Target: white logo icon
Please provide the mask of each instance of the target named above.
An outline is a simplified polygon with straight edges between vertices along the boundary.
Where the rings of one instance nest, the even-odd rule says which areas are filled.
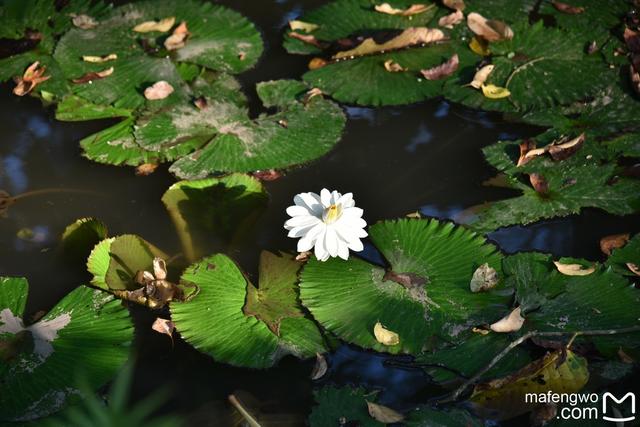
[[[615,422],[624,422],[631,421],[635,420],[636,404],[636,398],[634,392],[629,392],[622,397],[621,399],[617,399],[614,395],[609,392],[605,392],[603,396],[602,403],[602,409],[603,419],[608,421]],[[609,417],[605,415],[607,412],[607,402],[609,398],[616,403],[620,404],[629,398],[632,399],[631,400],[631,416],[627,417]]]

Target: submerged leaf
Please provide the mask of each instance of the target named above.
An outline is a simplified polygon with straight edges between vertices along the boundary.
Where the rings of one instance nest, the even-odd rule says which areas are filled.
[[[508,97],[512,94],[508,89],[491,84],[483,85],[485,84],[481,85],[482,92],[484,96],[490,99],[499,99]]]
[[[401,422],[405,419],[404,415],[388,407],[382,405],[367,401],[367,406],[369,413],[371,417],[378,421],[386,424],[397,423]]]
[[[162,32],[166,32],[170,30],[173,26],[175,22],[176,18],[173,16],[162,19],[163,20],[158,21],[146,21],[137,25],[133,29],[133,31],[142,33],[153,32],[151,31]]]
[[[448,77],[454,73],[458,69],[459,63],[459,58],[457,54],[454,54],[450,59],[438,66],[429,69],[425,69],[421,70],[421,74],[428,80],[437,80],[442,79]]]
[[[389,346],[396,345],[400,343],[400,338],[398,334],[394,332],[383,327],[383,325],[378,321],[373,328],[374,335],[377,341],[384,345]]]
[[[570,276],[583,276],[591,274],[596,271],[594,266],[589,267],[585,267],[580,264],[566,264],[555,261],[554,260],[554,264],[560,273]]]
[[[375,10],[378,12],[387,14],[392,15],[409,16],[418,14],[426,11],[434,7],[434,5],[414,4],[405,9],[395,8],[388,3],[384,3],[375,6]]]
[[[512,39],[514,34],[512,29],[508,25],[501,21],[495,20],[490,20],[477,13],[473,12],[467,16],[467,24],[474,33],[479,36],[490,42],[494,42],[502,40],[508,40]]]
[[[165,81],[158,81],[151,86],[145,89],[144,94],[145,98],[149,100],[159,100],[164,99],[173,93],[174,89],[172,85]]]
[[[371,37],[367,38],[359,45],[356,48],[336,53],[332,58],[337,59],[367,55],[378,53],[384,51],[394,50],[416,45],[433,43],[446,39],[445,35],[441,30],[423,27],[412,27],[406,29],[399,35],[386,42],[379,44]]]
[[[521,315],[521,307],[517,307],[506,316],[500,320],[492,324],[490,327],[494,332],[503,333],[507,333],[517,331],[521,328],[524,323],[525,319]]]

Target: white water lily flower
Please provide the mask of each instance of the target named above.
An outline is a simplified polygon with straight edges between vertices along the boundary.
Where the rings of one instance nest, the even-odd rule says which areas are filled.
[[[347,261],[350,250],[358,252],[363,250],[363,245],[360,239],[366,237],[367,233],[364,229],[366,222],[362,217],[363,209],[355,207],[352,192],[343,195],[336,191],[331,192],[323,188],[320,195],[311,192],[298,194],[294,198],[295,205],[287,207],[286,213],[293,218],[285,221],[284,228],[289,230],[288,236],[294,238],[300,238],[297,245],[298,252],[308,251],[315,247],[315,255],[318,260],[325,261],[330,257],[339,257]]]

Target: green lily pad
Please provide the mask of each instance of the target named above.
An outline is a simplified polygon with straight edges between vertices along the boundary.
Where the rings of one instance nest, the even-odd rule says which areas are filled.
[[[39,321],[24,328],[24,310],[28,288],[27,280],[20,278],[0,278],[0,342],[2,346],[0,361],[0,418],[4,421],[28,421],[48,415],[59,410],[68,403],[80,398],[79,391],[74,388],[75,380],[73,375],[68,375],[70,367],[83,371],[90,386],[94,390],[102,386],[112,378],[128,357],[130,343],[133,337],[133,327],[127,311],[109,294],[82,286],[73,291],[64,298]]]
[[[188,302],[171,302],[170,307],[172,319],[182,337],[194,347],[219,361],[238,366],[261,368],[270,367],[288,353],[300,357],[311,357],[325,351],[322,335],[314,322],[306,317],[297,300],[297,273],[300,264],[288,255],[263,252],[260,261],[260,284],[258,288],[251,284],[232,260],[223,254],[209,256],[187,268],[182,276],[182,283],[191,283],[199,287],[199,293]]]
[[[74,260],[86,260],[90,252],[94,246],[107,237],[107,227],[103,222],[95,218],[80,218],[65,228],[61,238],[62,248],[64,254]]]
[[[119,117],[132,117],[133,110],[114,107],[109,105],[97,104],[90,102],[85,99],[75,95],[70,95],[63,98],[57,105],[55,116],[57,120],[64,121],[81,121]]]
[[[226,242],[235,241],[251,231],[251,225],[266,207],[267,195],[260,181],[247,175],[234,174],[219,178],[213,178],[191,181],[181,181],[171,186],[161,197],[173,221],[181,241],[185,256],[189,261],[193,262],[208,253],[212,245],[222,240]]]
[[[508,311],[509,292],[499,285],[489,292],[471,293],[469,284],[474,271],[483,263],[499,270],[501,257],[495,247],[473,232],[449,223],[442,223],[435,220],[403,220],[380,222],[369,229],[370,238],[390,265],[388,270],[357,258],[322,262],[312,259],[305,266],[301,276],[300,290],[302,302],[324,328],[346,341],[367,348],[394,353],[404,352],[418,355],[428,348],[429,342],[436,338],[458,343],[466,338],[472,327],[498,319]],[[387,346],[376,341],[373,330],[377,322],[400,336],[399,344]]]
[[[147,150],[163,152],[169,147],[175,150],[182,146],[182,141],[197,138],[208,138],[212,140],[191,154],[178,159],[169,170],[182,179],[202,178],[217,172],[243,172],[268,169],[280,169],[311,161],[327,153],[338,141],[346,120],[340,108],[332,102],[316,96],[305,102],[301,99],[307,89],[305,85],[299,82],[286,80],[260,83],[257,88],[259,96],[269,102],[278,102],[267,106],[278,108],[278,112],[251,119],[246,108],[227,101],[208,101],[207,108],[199,109],[191,104],[178,106],[170,110],[139,119],[135,133],[136,141]],[[273,96],[274,91],[281,91],[289,96]]]
[[[633,264],[636,266],[640,266],[640,234],[636,234],[622,248],[614,249],[605,264],[609,266],[615,271],[620,274],[633,276],[637,273],[633,273],[627,264]]]
[[[615,161],[617,151],[588,136],[583,145],[577,152],[567,159],[556,161],[546,155],[538,156],[524,165],[516,166],[519,154],[519,141],[501,141],[484,149],[486,159],[502,173],[506,174],[508,184],[513,188],[522,192],[522,196],[490,203],[475,211],[477,215],[469,220],[471,226],[474,230],[486,232],[505,226],[516,224],[527,224],[543,219],[579,213],[583,207],[591,207],[598,208],[617,215],[626,215],[640,210],[640,180],[617,175],[620,171]],[[542,175],[548,183],[548,193],[540,194],[528,183],[528,175],[534,173]],[[559,132],[551,131],[537,137],[538,146],[541,147],[559,138]]]
[[[505,111],[540,109],[585,99],[615,79],[615,75],[599,57],[586,55],[583,41],[579,34],[569,31],[545,27],[541,21],[532,25],[525,23],[517,23],[513,25],[514,39],[490,43],[491,57],[494,68],[485,83],[507,88],[511,94],[509,98],[493,99],[486,98],[481,91],[467,85],[472,81],[476,70],[473,66],[462,69],[458,76],[448,80],[445,84],[444,95],[449,99],[477,109]]]
[[[11,56],[6,58],[0,59],[0,81],[6,81],[18,77],[22,77],[26,69],[32,64],[37,61],[47,69],[43,76],[51,76],[49,79],[36,86],[31,95],[42,97],[41,92],[43,91],[51,93],[59,100],[69,92],[69,86],[59,65],[50,55],[42,54],[34,51],[30,51],[22,54]]]
[[[340,425],[349,425],[349,423],[364,427],[382,427],[386,424],[381,423],[370,416],[367,407],[367,401],[374,403],[376,399],[375,392],[366,393],[367,391],[360,388],[326,386],[314,392],[314,396],[316,403],[309,417],[308,422],[311,427],[334,427]]]

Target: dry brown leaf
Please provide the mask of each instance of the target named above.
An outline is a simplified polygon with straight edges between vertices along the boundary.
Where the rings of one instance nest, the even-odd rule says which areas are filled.
[[[493,42],[503,40],[509,40],[513,38],[513,31],[508,25],[501,21],[495,20],[490,20],[477,13],[473,12],[467,16],[467,24],[474,33],[479,36],[490,42]]]
[[[474,273],[470,282],[470,290],[475,293],[480,292],[487,291],[495,287],[498,282],[498,278],[496,270],[489,266],[487,262],[476,269]]]
[[[89,55],[82,56],[83,61],[93,63],[101,63],[113,60],[115,60],[119,57],[114,53],[106,55],[102,56],[87,56]]]
[[[98,23],[95,19],[87,15],[82,14],[80,15],[76,15],[72,17],[72,21],[73,25],[79,28],[84,29],[91,29],[97,27]]]
[[[302,34],[293,31],[288,33],[288,36],[302,41],[305,43],[310,44],[317,47],[322,49],[323,47],[322,43],[315,38],[315,36]]]
[[[443,4],[447,7],[454,10],[462,11],[464,10],[466,6],[465,5],[464,0],[443,0]]]
[[[153,330],[159,333],[164,334],[170,337],[173,342],[173,333],[175,329],[175,325],[171,320],[158,317],[152,324],[152,330]]]
[[[511,313],[500,320],[492,324],[490,327],[492,331],[500,333],[505,333],[517,331],[521,328],[523,324],[525,319],[521,315],[521,308],[519,307],[514,309]]]
[[[159,100],[164,99],[174,92],[174,88],[166,81],[158,81],[151,86],[146,88],[144,92],[144,95],[147,100]]]
[[[620,359],[623,363],[630,364],[634,364],[635,362],[635,360],[630,356],[624,352],[622,348],[619,348],[617,353]]]
[[[295,258],[296,261],[302,262],[306,262],[311,257],[312,253],[311,251],[305,251],[298,253],[298,254]]]
[[[377,341],[382,344],[388,346],[396,345],[400,343],[400,338],[398,334],[394,332],[383,327],[383,325],[379,322],[377,322],[374,327],[374,335]]]
[[[311,99],[317,96],[322,96],[323,92],[318,88],[314,87],[308,91],[307,92],[303,98],[303,104],[307,104]]]
[[[520,166],[525,164],[536,156],[539,155],[544,154],[545,150],[543,149],[536,149],[536,144],[535,140],[531,139],[525,139],[519,146],[520,151],[520,155],[516,166]]]
[[[569,4],[557,1],[552,1],[552,5],[553,5],[555,9],[563,13],[576,15],[574,14],[580,14],[584,12],[586,8],[582,7],[579,7],[573,6]]]
[[[145,33],[154,31],[161,32],[166,32],[170,30],[173,26],[175,22],[175,17],[168,17],[158,21],[146,21],[140,24],[136,25],[133,29],[134,32]]]
[[[494,68],[494,64],[488,64],[481,68],[476,72],[470,85],[476,89],[480,89],[484,84]]]
[[[629,68],[629,76],[631,83],[632,88],[636,94],[640,94],[640,75],[634,66],[631,65],[627,68]]]
[[[407,68],[402,67],[400,64],[391,59],[390,59],[384,62],[384,68],[389,72],[402,72],[407,71]]]
[[[472,330],[473,333],[476,333],[482,335],[486,335],[490,333],[490,331],[486,329],[475,327],[473,327]]]
[[[428,80],[439,80],[450,76],[458,69],[459,63],[459,58],[457,54],[454,54],[450,59],[438,66],[429,69],[425,69],[421,70],[421,74]]]
[[[172,50],[176,50],[185,46],[186,41],[190,34],[188,30],[187,25],[185,21],[182,21],[174,30],[171,36],[166,39],[164,43],[165,48],[170,51]]]
[[[600,241],[600,249],[605,255],[610,256],[613,250],[621,248],[626,245],[630,238],[630,234],[627,233],[611,235],[603,237]]]
[[[451,29],[458,24],[464,20],[464,13],[460,10],[456,10],[456,11],[448,15],[441,17],[438,22],[438,25],[445,28]]]
[[[549,190],[548,182],[544,176],[540,174],[536,173],[530,173],[529,178],[530,182],[536,192],[541,195],[545,195],[548,194]]]
[[[386,424],[397,423],[403,421],[405,417],[401,414],[394,410],[385,406],[366,401],[367,402],[368,411],[371,417],[380,422]]]
[[[383,43],[379,44],[371,37],[366,39],[355,48],[348,50],[339,52],[334,55],[332,59],[338,59],[366,55],[375,53],[403,48],[416,45],[432,43],[443,40],[446,38],[442,30],[423,27],[412,27],[406,29],[399,35]]]
[[[151,163],[145,163],[136,167],[135,171],[135,175],[140,176],[147,176],[151,174],[157,169],[158,165],[159,164]]]
[[[316,353],[316,362],[310,376],[312,380],[317,380],[323,377],[326,373],[328,369],[328,365],[325,356],[319,353]]]
[[[319,28],[319,25],[298,20],[291,20],[293,21],[289,21],[289,26],[292,31],[299,30],[309,33],[314,31]]]
[[[52,76],[43,76],[46,71],[46,66],[39,67],[39,61],[35,61],[24,71],[23,76],[16,79],[16,87],[13,89],[13,93],[18,96],[23,96],[31,92],[39,84],[49,79]]]
[[[322,58],[316,57],[311,59],[308,65],[309,70],[314,70],[322,67],[328,64],[328,61]]]
[[[565,275],[572,276],[583,276],[591,274],[596,271],[594,266],[589,267],[585,267],[579,264],[565,264],[555,261],[554,263],[559,272]]]
[[[238,54],[238,59],[242,61],[246,58],[246,52],[242,51],[241,50]]]
[[[529,419],[531,427],[541,427],[547,424],[550,420],[556,419],[557,413],[557,405],[552,403],[544,404],[537,407],[531,412]]]
[[[414,211],[416,212],[412,212],[405,215],[406,218],[417,219],[421,219],[422,217],[422,216],[419,211]]]
[[[563,160],[571,156],[577,152],[582,146],[586,138],[585,132],[577,137],[567,142],[561,143],[553,143],[545,147],[554,160]]]
[[[378,12],[387,14],[391,15],[410,16],[422,13],[434,7],[434,4],[429,5],[421,4],[414,4],[410,6],[406,9],[401,9],[392,7],[389,3],[384,3],[375,6],[375,10]]]
[[[208,106],[208,102],[205,96],[199,96],[194,100],[194,104],[199,110],[203,110],[207,108]]]
[[[640,266],[634,263],[625,263],[628,269],[635,274],[635,275],[640,276]]]
[[[629,51],[635,53],[640,53],[640,32],[633,30],[629,28],[625,28],[623,35],[626,44]]]
[[[252,173],[251,175],[256,178],[262,181],[274,181],[282,177],[283,175],[282,173],[277,170],[273,169],[269,169],[265,170],[259,170]]]
[[[82,84],[90,82],[95,80],[99,80],[107,77],[114,73],[114,67],[111,67],[104,70],[97,72],[89,72],[82,76],[78,78],[72,80],[72,82],[78,84]]]

